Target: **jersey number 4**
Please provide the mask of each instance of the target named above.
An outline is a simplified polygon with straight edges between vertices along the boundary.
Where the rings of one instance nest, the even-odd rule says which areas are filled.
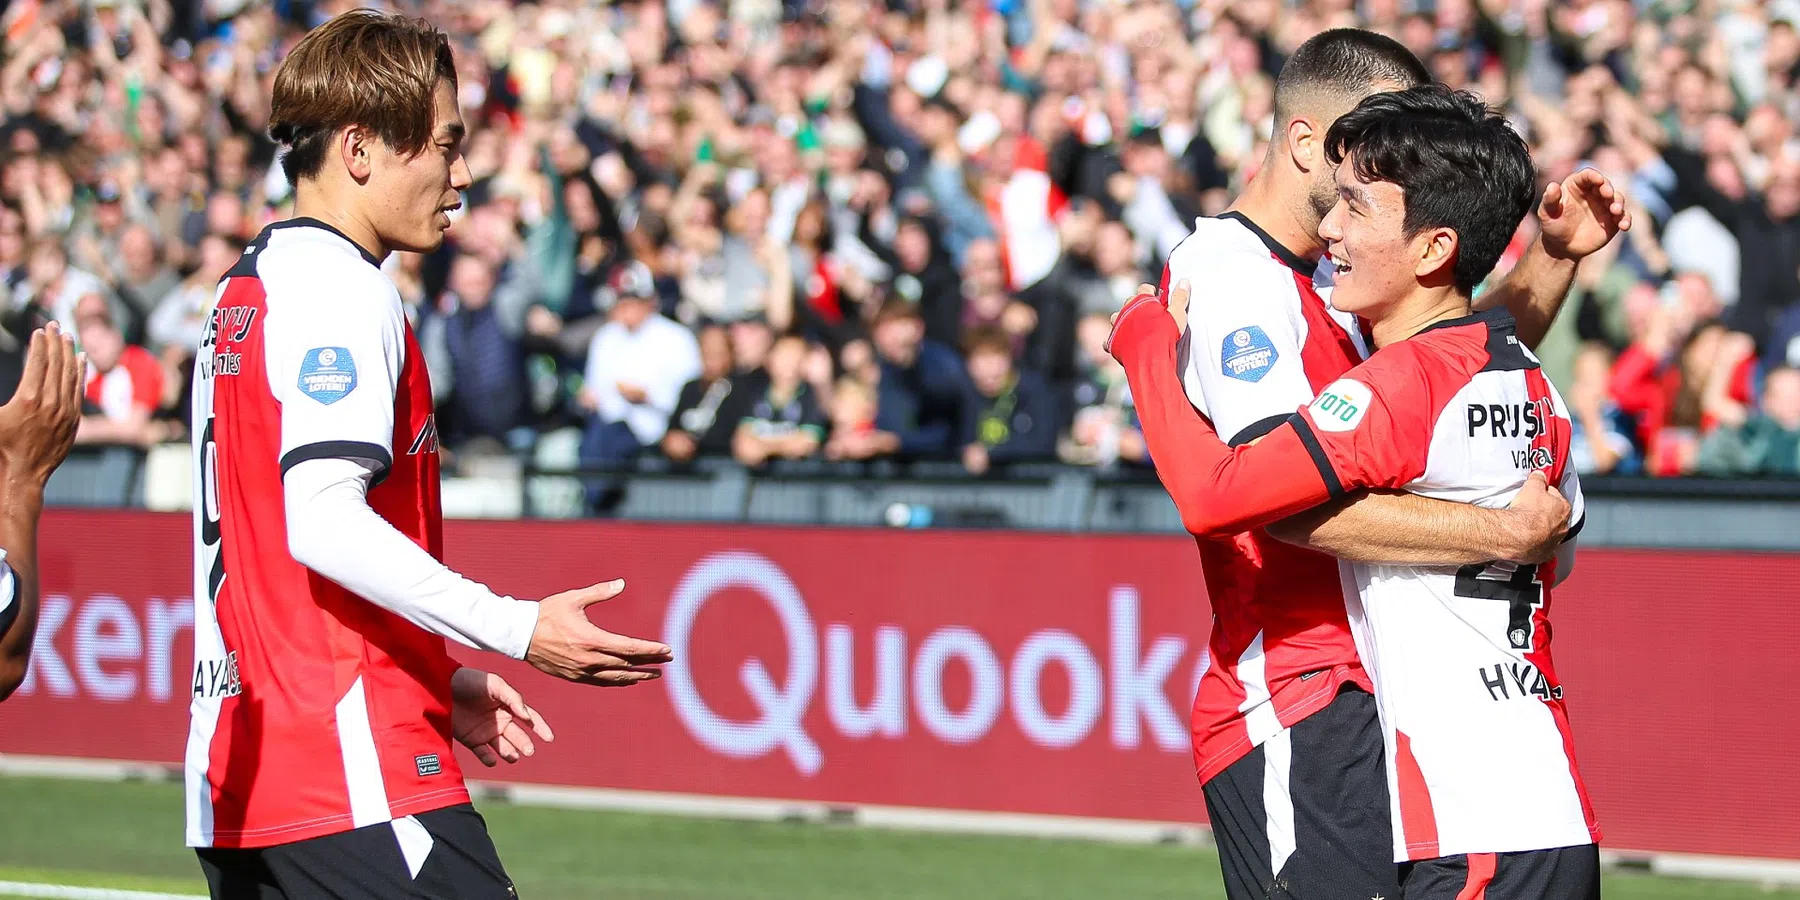
[[[1538,580],[1538,567],[1534,565],[1518,565],[1507,572],[1510,563],[1487,563],[1460,567],[1455,580],[1454,592],[1457,597],[1506,601],[1510,607],[1505,636],[1511,649],[1530,652],[1535,638],[1534,613],[1543,603],[1542,585]]]

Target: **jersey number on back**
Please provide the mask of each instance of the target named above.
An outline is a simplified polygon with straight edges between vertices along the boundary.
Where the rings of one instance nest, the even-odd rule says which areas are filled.
[[[1458,597],[1506,601],[1510,607],[1505,639],[1511,649],[1528,652],[1533,649],[1534,629],[1533,613],[1542,605],[1542,586],[1538,579],[1538,567],[1534,565],[1518,565],[1509,574],[1504,570],[1508,563],[1472,564],[1458,569],[1453,592]]]

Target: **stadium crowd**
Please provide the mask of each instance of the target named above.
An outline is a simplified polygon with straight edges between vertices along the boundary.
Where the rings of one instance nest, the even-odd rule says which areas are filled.
[[[1529,140],[1544,180],[1594,165],[1627,190],[1640,227],[1581,265],[1575,294],[1539,355],[1573,407],[1582,472],[1751,476],[1800,474],[1800,3],[1795,0],[991,0],[639,0],[635,2],[427,0],[402,4],[455,36],[472,185],[444,250],[386,261],[427,353],[446,450],[455,459],[531,452],[545,433],[580,429],[579,461],[601,467],[656,453],[672,459],[958,459],[972,474],[1020,460],[1116,466],[1146,462],[1121,369],[1102,349],[1110,316],[1160,265],[1197,216],[1219,213],[1263,160],[1275,74],[1289,50],[1323,28],[1353,24],[1394,35],[1445,81],[1505,108]],[[148,446],[185,437],[190,369],[218,279],[265,224],[289,215],[290,192],[265,132],[274,66],[306,27],[357,4],[298,0],[15,0],[6,7],[0,138],[0,396],[12,392],[29,327],[52,317],[77,334],[91,366],[80,442]],[[1500,271],[1530,243],[1529,216]]]

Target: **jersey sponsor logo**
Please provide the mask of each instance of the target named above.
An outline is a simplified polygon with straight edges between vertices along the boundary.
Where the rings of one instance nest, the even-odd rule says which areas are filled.
[[[1528,661],[1511,661],[1477,669],[1478,675],[1494,702],[1533,697],[1543,700],[1562,700],[1564,691],[1560,685],[1551,685],[1541,671]]]
[[[441,774],[442,768],[438,754],[424,754],[415,756],[416,773],[420,777],[427,777]]]
[[[302,393],[323,404],[330,405],[344,398],[356,387],[357,377],[355,365],[350,353],[345,347],[321,347],[308,351],[300,367],[298,386]]]
[[[1552,413],[1550,399],[1543,398],[1526,403],[1500,404],[1468,404],[1466,408],[1467,436],[1474,437],[1480,434],[1488,437],[1533,438],[1545,430],[1545,424]]]
[[[224,658],[200,660],[195,663],[192,685],[193,697],[205,699],[238,696],[242,691],[239,670],[237,651],[230,651]]]
[[[1344,378],[1332,383],[1310,404],[1314,426],[1321,430],[1332,432],[1343,432],[1353,430],[1362,420],[1372,399],[1372,392],[1367,386],[1354,379]]]
[[[1234,331],[1225,337],[1222,347],[1222,374],[1232,378],[1253,383],[1260,381],[1272,367],[1279,357],[1272,343],[1263,330],[1255,325]]]
[[[1555,462],[1554,453],[1547,448],[1539,447],[1533,447],[1528,449],[1511,451],[1514,467],[1521,470],[1546,470],[1552,468]]]

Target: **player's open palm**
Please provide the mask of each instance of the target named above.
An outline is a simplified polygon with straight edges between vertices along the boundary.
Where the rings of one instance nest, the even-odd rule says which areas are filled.
[[[1546,187],[1538,211],[1544,249],[1556,258],[1578,260],[1601,249],[1619,233],[1630,229],[1632,220],[1623,195],[1602,173],[1592,168],[1583,168],[1559,182],[1553,182]]]
[[[514,763],[535,753],[534,736],[546,742],[554,741],[553,732],[541,716],[525,702],[520,694],[498,675],[466,667],[458,670],[452,680],[452,730],[455,738],[472,752],[485,766],[494,767],[499,761]]]
[[[565,680],[602,686],[624,686],[660,677],[660,670],[654,667],[672,660],[670,648],[665,644],[612,633],[596,626],[587,617],[586,608],[619,595],[624,589],[624,580],[615,580],[557,594],[540,601],[538,620],[525,661],[542,671]]]
[[[42,485],[67,456],[74,439],[81,413],[81,384],[85,368],[70,339],[53,323],[32,333],[22,379],[11,400],[0,408],[0,464],[8,475]]]

